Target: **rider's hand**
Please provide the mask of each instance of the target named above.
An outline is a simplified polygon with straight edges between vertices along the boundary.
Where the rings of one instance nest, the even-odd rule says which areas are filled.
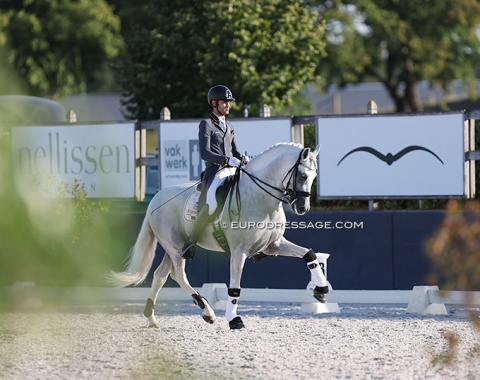
[[[242,157],[242,164],[244,165],[248,164],[250,160],[249,156],[245,155],[243,156]]]
[[[240,160],[235,157],[230,157],[228,161],[228,165],[232,167],[239,167],[241,163]]]

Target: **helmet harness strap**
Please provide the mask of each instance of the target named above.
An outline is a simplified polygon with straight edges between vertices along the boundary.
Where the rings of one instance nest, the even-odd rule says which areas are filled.
[[[215,101],[215,106],[212,105],[213,108],[216,109],[217,113],[218,114],[222,116],[225,116],[225,114],[220,111],[218,107],[218,101],[220,100],[212,100],[212,102]]]

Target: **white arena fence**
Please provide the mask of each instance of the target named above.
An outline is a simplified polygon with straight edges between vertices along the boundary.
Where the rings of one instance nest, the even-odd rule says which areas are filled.
[[[331,290],[328,296],[328,303],[322,304],[314,299],[312,292],[307,285],[307,289],[264,289],[242,288],[241,302],[261,302],[300,304],[301,311],[307,313],[340,313],[341,309],[338,304],[405,304],[407,313],[430,315],[448,315],[445,305],[457,305],[480,306],[480,291],[442,291],[436,286],[416,286],[411,290]],[[36,308],[47,304],[90,305],[102,302],[145,302],[149,296],[150,288],[100,288],[78,287],[79,288],[37,286],[30,282],[22,282],[8,286],[0,287],[0,296],[6,299],[9,304],[24,308]],[[200,288],[195,289],[206,298],[214,309],[224,310],[227,299],[227,285],[220,283],[206,283]],[[162,288],[157,301],[173,301],[182,302],[193,300],[182,288]]]

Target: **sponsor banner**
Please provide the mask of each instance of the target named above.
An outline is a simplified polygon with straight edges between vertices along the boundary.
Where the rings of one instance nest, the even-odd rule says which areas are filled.
[[[465,122],[463,113],[446,113],[441,114],[407,115],[382,115],[351,117],[325,117],[316,119],[317,141],[323,145],[319,156],[318,197],[326,199],[348,197],[376,198],[389,197],[432,197],[465,196],[464,151],[464,138]]]
[[[160,189],[170,186],[185,183],[195,183],[200,181],[200,176],[205,166],[199,152],[198,131],[200,120],[190,121],[161,121],[159,128],[160,183]],[[291,118],[280,118],[252,119],[229,119],[233,124],[237,145],[241,152],[252,157],[267,149],[277,142],[291,142]]]
[[[43,192],[51,196],[58,195],[51,188],[51,182],[61,181],[70,186],[77,180],[84,185],[89,198],[135,198],[135,128],[133,123],[118,124],[49,126],[16,127],[12,128],[12,148],[16,182],[22,192],[27,191]]]

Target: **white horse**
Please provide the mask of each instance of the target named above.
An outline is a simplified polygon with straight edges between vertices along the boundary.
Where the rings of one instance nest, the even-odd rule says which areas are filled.
[[[239,329],[244,327],[243,320],[236,314],[241,288],[241,278],[246,258],[260,255],[256,257],[281,255],[303,258],[311,272],[315,287],[313,296],[320,302],[325,302],[328,291],[327,281],[312,250],[295,244],[284,238],[286,216],[281,202],[287,201],[297,215],[303,215],[310,210],[310,190],[317,171],[317,156],[319,152],[319,145],[313,152],[308,148],[303,149],[300,145],[291,143],[279,143],[252,159],[241,171],[239,182],[234,195],[230,194],[225,204],[225,210],[221,217],[221,225],[231,251],[230,264],[230,280],[227,305],[225,315],[231,329]],[[185,271],[185,261],[181,255],[183,245],[194,224],[183,219],[183,208],[188,197],[194,190],[185,185],[168,187],[157,193],[150,203],[139,234],[130,254],[128,263],[124,272],[111,272],[110,281],[117,286],[137,285],[143,282],[148,274],[154,258],[157,240],[166,251],[162,261],[154,273],[150,295],[143,314],[148,318],[150,327],[158,327],[158,322],[154,314],[154,306],[159,292],[169,275],[185,290],[192,295],[194,303],[203,309],[203,319],[212,324],[216,318],[214,312],[207,300],[203,297],[189,284]],[[216,251],[222,250],[212,235],[212,226],[208,226],[197,244],[207,250]],[[239,221],[234,228],[231,219],[232,214]],[[237,228],[242,225],[248,228]]]

